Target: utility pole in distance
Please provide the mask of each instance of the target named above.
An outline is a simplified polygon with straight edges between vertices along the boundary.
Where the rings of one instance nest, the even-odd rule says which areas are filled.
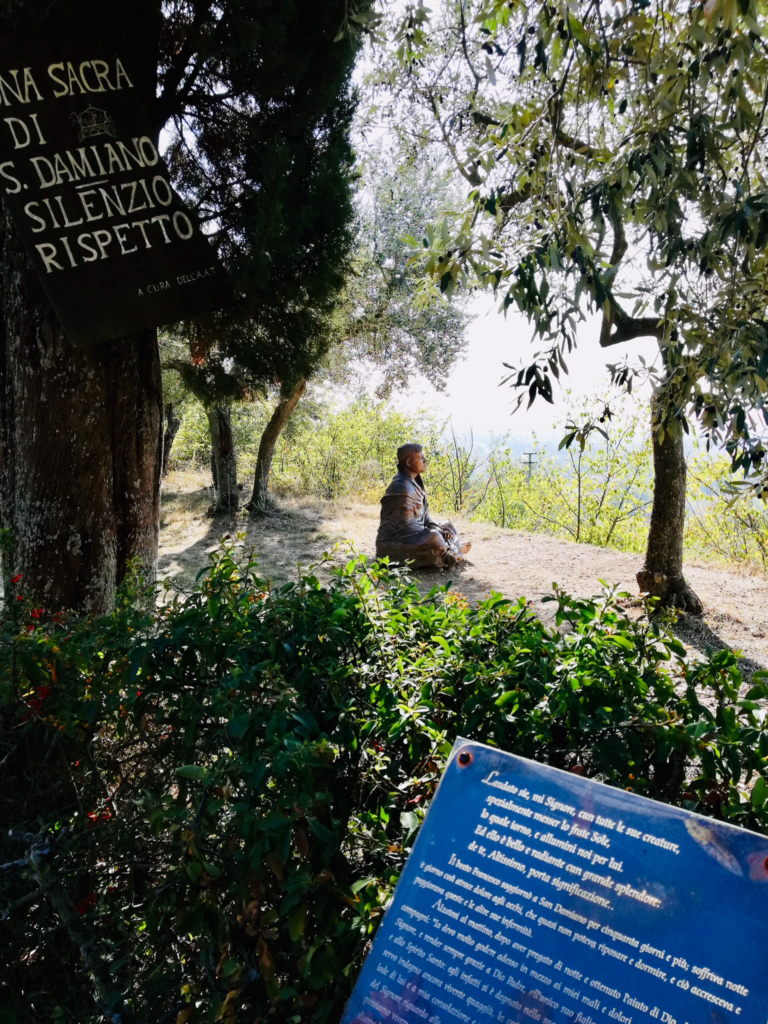
[[[533,461],[533,457],[537,453],[533,452],[526,452],[522,454],[527,457],[527,461],[523,464],[527,466],[527,481],[530,486],[532,471],[532,469],[535,463]]]

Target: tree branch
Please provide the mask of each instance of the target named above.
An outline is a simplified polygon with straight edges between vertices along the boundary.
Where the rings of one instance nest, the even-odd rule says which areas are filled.
[[[184,87],[180,90],[187,66],[191,58],[198,48],[199,34],[203,21],[203,7],[196,9],[190,28],[183,43],[175,54],[164,78],[162,91],[155,101],[156,125],[158,132],[173,115],[183,110],[189,94],[203,66],[203,60],[199,61],[187,78]]]
[[[594,147],[566,133],[559,128],[555,128],[554,138],[562,146],[571,150],[579,155],[583,155],[592,158],[606,158],[611,155],[608,150],[600,148]]]
[[[607,347],[629,341],[639,337],[653,337],[660,341],[664,334],[664,328],[663,319],[658,317],[648,317],[632,318],[623,316],[614,324],[604,313],[603,324],[600,337],[600,347]],[[616,329],[611,331],[614,325]]]
[[[460,159],[455,147],[448,135],[439,114],[434,96],[431,89],[427,95],[433,114],[442,134],[443,140],[450,153],[459,172],[470,184],[476,187],[482,185],[482,180],[476,170],[468,171]]]
[[[610,313],[603,312],[600,339],[600,347],[608,347],[641,337],[654,337],[661,340],[664,333],[663,317],[629,317],[609,296]],[[614,233],[614,242],[610,260],[611,269],[616,268],[627,252],[628,245],[621,215],[617,214],[611,221]]]
[[[480,84],[480,78],[475,69],[470,58],[468,51],[466,36],[465,10],[466,0],[461,0],[460,7],[460,16],[461,38],[462,47],[465,58],[475,82],[475,88],[474,92],[476,93]]]
[[[521,188],[509,193],[499,196],[498,201],[498,205],[500,209],[506,212],[522,204],[532,196],[533,192],[533,187],[529,181]]]
[[[163,89],[155,102],[156,121],[160,128],[164,126],[168,119],[178,112],[179,90],[188,63],[195,51],[195,47],[188,39],[175,55],[173,61],[164,78]]]
[[[577,154],[593,158],[608,158],[611,152],[603,148],[597,148],[577,138],[566,133],[560,126],[563,105],[562,90],[558,90],[549,100],[545,117],[552,124],[555,142]]]

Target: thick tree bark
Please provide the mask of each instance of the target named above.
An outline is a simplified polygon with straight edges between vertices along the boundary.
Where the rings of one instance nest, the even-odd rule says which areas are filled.
[[[216,499],[212,510],[215,514],[236,512],[238,505],[237,470],[236,453],[231,425],[231,409],[227,407],[212,407],[207,412],[211,436],[212,454],[212,472]]]
[[[675,606],[692,614],[700,615],[703,609],[700,600],[683,577],[683,550],[687,473],[683,439],[666,436],[661,444],[653,431],[654,487],[651,521],[644,569],[636,575],[640,591],[659,598],[662,604]]]
[[[269,477],[277,441],[287,422],[306,389],[306,379],[301,379],[287,396],[281,397],[261,437],[258,454],[252,498],[248,505],[252,515],[258,515],[268,511],[270,506],[269,491]]]
[[[176,413],[171,402],[165,408],[165,429],[163,437],[163,447],[162,476],[165,477],[169,470],[170,455],[175,437],[181,425],[181,419]]]
[[[66,340],[6,211],[3,253],[3,348],[0,354],[2,451],[0,458],[0,513],[3,526],[13,531],[14,551],[4,565],[6,580],[22,572],[21,590],[48,609],[75,608],[98,612],[108,610],[130,559],[140,559],[151,578],[155,567],[159,519],[162,422],[162,387],[156,332],[145,332],[132,338],[89,349],[76,349]]]

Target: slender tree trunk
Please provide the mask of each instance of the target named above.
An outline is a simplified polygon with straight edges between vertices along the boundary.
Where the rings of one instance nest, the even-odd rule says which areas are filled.
[[[170,455],[175,437],[181,425],[181,419],[176,413],[171,402],[165,408],[166,424],[163,439],[163,451],[162,476],[165,477],[169,470]]]
[[[651,520],[644,569],[636,575],[640,590],[660,599],[662,604],[675,606],[692,614],[700,615],[703,609],[700,600],[683,577],[683,549],[686,495],[686,462],[683,439],[666,436],[662,444],[653,432],[654,488]]]
[[[277,441],[287,422],[306,389],[306,379],[301,379],[287,397],[282,395],[262,435],[258,453],[253,493],[249,506],[253,516],[268,511],[270,502],[269,495],[269,477]]]
[[[6,210],[3,252],[3,335],[0,356],[1,398],[0,511],[3,526],[12,531],[14,549],[4,566],[6,581],[20,572],[24,577],[18,588],[48,609],[77,608],[97,612],[108,611],[130,559],[140,559],[150,577],[154,574],[158,539],[162,425],[162,387],[156,331],[146,332],[128,339],[88,349],[75,349],[65,338]]]
[[[217,513],[234,513],[238,506],[237,469],[236,452],[231,425],[231,409],[227,407],[211,407],[207,413],[210,428],[212,449],[212,467],[216,499],[213,511]]]

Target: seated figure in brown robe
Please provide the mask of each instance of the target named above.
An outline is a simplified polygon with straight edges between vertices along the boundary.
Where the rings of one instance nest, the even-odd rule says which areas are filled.
[[[461,562],[471,546],[470,542],[462,544],[455,526],[449,522],[438,523],[430,517],[426,492],[420,475],[428,464],[422,448],[419,444],[406,444],[397,449],[398,471],[381,500],[382,511],[376,541],[376,555],[397,562],[411,561],[415,566],[449,567]]]

